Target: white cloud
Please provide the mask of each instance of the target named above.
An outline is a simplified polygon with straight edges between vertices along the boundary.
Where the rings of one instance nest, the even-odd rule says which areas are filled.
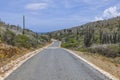
[[[114,17],[120,16],[119,8],[116,7],[118,6],[114,6],[109,8],[108,8],[104,10],[102,15],[99,17],[95,17],[95,21],[106,19]]]
[[[26,5],[25,8],[29,10],[37,10],[44,9],[49,5],[46,3],[30,3]]]
[[[120,12],[118,12],[119,9],[115,6],[109,8],[105,10],[104,9],[103,17],[105,18],[109,18],[113,17],[120,16]]]

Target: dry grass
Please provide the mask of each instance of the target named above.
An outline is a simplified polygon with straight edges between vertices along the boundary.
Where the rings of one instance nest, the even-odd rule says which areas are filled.
[[[18,59],[16,58],[20,57],[26,53],[30,51],[31,50],[28,50],[24,48],[19,48],[11,46],[4,44],[0,44],[0,67],[4,66],[5,65],[13,60]]]
[[[86,53],[81,52],[77,51],[73,51],[76,53],[87,60],[99,67],[104,70],[115,76],[120,79],[120,64],[116,62],[119,61],[120,61],[120,57],[114,58],[108,58],[98,54]]]

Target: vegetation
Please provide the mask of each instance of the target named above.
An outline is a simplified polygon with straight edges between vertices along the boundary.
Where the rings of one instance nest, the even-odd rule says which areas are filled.
[[[103,55],[107,57],[115,58],[116,57],[120,57],[120,17],[116,17],[116,18],[109,19],[107,20],[92,22],[79,26],[68,29],[61,30],[49,33],[47,34],[51,37],[62,41],[62,47],[69,48],[76,50],[84,51],[85,53],[85,51],[89,52],[96,53]]]
[[[32,45],[31,45],[29,37],[28,37],[25,35],[17,35],[14,40],[14,44],[15,46],[28,48],[32,47]]]
[[[15,34],[9,30],[7,29],[2,36],[2,41],[7,44],[9,45],[13,45],[14,44],[13,41],[15,38]]]
[[[12,60],[10,59],[19,55],[24,55],[26,51],[29,51],[40,47],[44,45],[48,42],[50,42],[50,38],[46,35],[42,34],[44,35],[39,34],[28,29],[24,29],[24,34],[22,34],[22,30],[23,31],[21,27],[14,25],[7,24],[4,22],[0,21],[0,67],[2,63],[7,60]]]

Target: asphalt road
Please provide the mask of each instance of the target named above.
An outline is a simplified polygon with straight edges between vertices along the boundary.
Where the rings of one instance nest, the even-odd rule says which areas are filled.
[[[31,58],[27,61],[21,66],[6,78],[5,80],[110,80],[101,73],[96,70],[86,63],[76,57],[70,53],[63,49],[58,47],[59,46],[59,42],[57,41],[55,41],[52,45],[42,51],[33,57]]]

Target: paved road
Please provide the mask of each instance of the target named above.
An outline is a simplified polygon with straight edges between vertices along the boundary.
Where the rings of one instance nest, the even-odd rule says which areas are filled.
[[[20,67],[16,70],[4,80],[110,80],[108,79],[103,75],[97,71],[87,64],[80,60],[76,57],[74,56],[70,53],[61,48],[57,47],[59,46],[59,42],[57,41],[55,41],[52,45],[42,51],[33,57],[31,58],[27,61]]]

